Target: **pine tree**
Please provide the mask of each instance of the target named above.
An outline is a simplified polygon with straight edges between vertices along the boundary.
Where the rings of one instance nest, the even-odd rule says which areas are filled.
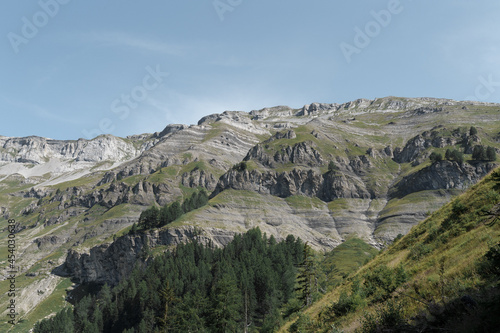
[[[486,150],[486,157],[488,161],[496,161],[496,151],[494,147],[488,146]]]
[[[138,229],[136,222],[135,224],[134,222],[129,232],[129,234],[134,235],[137,233]]]
[[[157,318],[159,319],[160,327],[164,328],[165,331],[167,331],[170,325],[173,320],[174,319],[169,316],[169,312],[171,311],[171,305],[179,301],[175,295],[175,294],[172,288],[170,288],[168,281],[167,284],[160,292],[162,299],[164,305],[161,318]]]
[[[159,218],[159,210],[156,206],[152,206],[152,207],[142,212],[139,218],[139,227],[143,229],[148,229],[153,228],[158,226]]]
[[[455,161],[461,164],[463,164],[464,161],[464,157],[463,153],[455,149],[452,150],[448,149],[447,150],[445,156],[446,159],[451,161]]]
[[[241,307],[241,297],[234,278],[228,273],[224,273],[219,280],[216,281],[212,290],[212,304],[210,313],[211,315],[211,324],[214,330],[218,332],[237,332],[239,327],[238,322],[240,321]]]
[[[159,223],[160,227],[165,225],[173,220],[171,217],[169,207],[166,203],[161,209],[159,215]]]
[[[299,266],[299,270],[298,281],[299,287],[296,289],[299,293],[299,300],[301,300],[304,306],[309,306],[312,302],[312,298],[313,290],[315,282],[315,270],[313,257],[312,250],[309,245],[305,242],[303,250],[303,261]]]
[[[182,209],[183,213],[187,213],[195,209],[194,204],[194,200],[196,196],[196,193],[193,193],[193,195],[186,199],[182,204]]]
[[[177,219],[183,215],[183,213],[181,205],[178,201],[176,201],[170,205],[169,210],[171,220],[169,222],[175,221]]]
[[[477,135],[477,131],[478,132],[476,128],[473,126],[471,126],[470,129],[469,134],[472,136]]]
[[[473,147],[472,159],[474,160],[478,160],[482,161],[487,159],[487,155],[485,147],[481,145],[477,145]]]
[[[195,203],[195,209],[205,206],[208,202],[208,194],[205,189],[201,189],[200,192],[197,193]]]
[[[442,161],[443,158],[441,154],[436,152],[432,152],[430,155],[430,160],[433,162],[437,162]]]
[[[447,160],[451,160],[451,150],[449,149],[447,149],[445,153],[445,159]]]

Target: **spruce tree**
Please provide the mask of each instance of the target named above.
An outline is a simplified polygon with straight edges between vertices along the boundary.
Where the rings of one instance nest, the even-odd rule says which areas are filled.
[[[156,206],[152,206],[152,207],[142,212],[139,218],[139,227],[143,229],[148,229],[153,228],[158,226],[159,218],[159,210]]]
[[[312,302],[312,298],[313,290],[315,282],[315,270],[313,257],[312,250],[309,245],[305,242],[303,250],[303,261],[299,266],[299,270],[298,281],[299,287],[296,289],[299,293],[299,300],[301,300],[304,306],[309,306]]]
[[[215,283],[212,290],[212,304],[210,312],[211,322],[212,329],[217,332],[235,332],[239,331],[239,327],[238,322],[240,321],[241,307],[241,297],[234,278],[228,273],[224,273]]]
[[[437,162],[442,161],[443,158],[441,154],[436,152],[432,152],[430,155],[430,160],[433,162]]]
[[[485,147],[481,145],[477,145],[473,147],[472,159],[474,160],[478,160],[482,161],[487,159],[487,155]]]
[[[170,205],[169,210],[171,220],[167,222],[171,222],[177,219],[181,216],[183,215],[183,213],[181,205],[178,201],[176,201]]]
[[[486,157],[488,161],[496,161],[496,151],[494,147],[488,146],[486,150]]]

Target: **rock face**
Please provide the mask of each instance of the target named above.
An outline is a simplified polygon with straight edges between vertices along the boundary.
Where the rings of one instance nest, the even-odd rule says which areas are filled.
[[[262,173],[255,170],[249,172],[248,170],[241,172],[235,170],[231,170],[220,178],[216,188],[211,196],[213,197],[227,189],[244,190],[254,191],[263,194],[269,194],[284,198],[296,195],[303,195],[311,197],[317,197],[325,201],[329,201],[340,198],[370,198],[371,196],[363,184],[355,179],[343,174],[337,174],[331,173],[323,174],[319,174],[312,170],[303,170],[293,169],[292,171],[279,173],[273,172]]]
[[[199,187],[204,187],[210,191],[214,190],[217,184],[217,180],[212,173],[207,173],[203,170],[196,169],[188,173],[183,173],[181,182],[183,186],[194,188]]]
[[[500,152],[500,134],[491,128],[500,128],[500,105],[439,99],[386,97],[372,100],[361,99],[345,103],[312,103],[296,109],[285,106],[270,107],[249,112],[229,111],[204,117],[195,125],[168,125],[161,132],[131,136],[123,139],[107,135],[90,140],[61,141],[35,137],[21,138],[0,137],[0,216],[16,219],[15,228],[23,253],[18,263],[23,273],[34,267],[45,274],[58,265],[58,272],[73,276],[78,281],[115,283],[128,274],[136,263],[142,264],[146,255],[145,247],[172,246],[192,238],[222,246],[235,234],[256,227],[280,240],[292,233],[319,250],[330,250],[351,234],[358,235],[374,246],[391,241],[400,233],[405,233],[423,218],[489,172],[498,163],[470,161],[468,155],[464,164],[448,161],[431,163],[428,156],[433,152],[443,153],[447,149],[457,149],[469,155],[477,144],[492,145]],[[208,205],[184,215],[171,229],[151,230],[141,235],[120,237],[111,244],[112,235],[125,233],[147,207],[185,199],[201,186],[211,192],[211,200]],[[469,127],[477,126],[477,134],[470,135]],[[50,254],[52,263],[44,261]]]
[[[174,246],[195,239],[204,244],[213,244],[217,246],[223,246],[230,242],[234,236],[233,232],[211,228],[200,231],[193,227],[162,230],[152,230],[146,233],[142,233],[138,235],[127,235],[120,238],[110,244],[104,244],[90,249],[89,253],[81,253],[71,250],[68,253],[65,263],[56,269],[54,273],[73,277],[77,283],[91,282],[115,285],[123,278],[128,276],[137,264],[144,264],[149,255],[148,253],[149,249],[159,246]]]
[[[323,165],[324,161],[321,155],[313,146],[312,142],[301,142],[291,146],[284,147],[279,151],[275,152],[272,156],[265,152],[265,149],[259,144],[252,148],[244,159],[246,161],[253,159],[259,161],[262,165],[273,168],[280,164],[292,163],[297,165],[314,166],[318,166]]]
[[[497,163],[478,163],[474,166],[466,163],[460,164],[456,162],[446,161],[439,161],[415,173],[405,177],[394,186],[394,195],[400,197],[416,192],[426,190],[449,189],[465,189],[476,183],[482,178],[496,167]]]
[[[91,140],[80,139],[76,141],[66,141],[54,140],[38,137],[12,138],[0,137],[0,146],[4,149],[0,154],[0,162],[7,162],[32,163],[37,164],[46,163],[47,159],[70,159],[76,162],[100,162],[109,160],[116,161],[120,161],[132,157],[137,156],[141,151],[134,148],[133,145],[120,138],[107,135]]]
[[[420,153],[431,147],[440,148],[450,146],[454,146],[458,143],[463,144],[467,146],[471,145],[468,134],[456,131],[451,135],[446,136],[442,134],[443,128],[440,130],[426,131],[414,137],[408,141],[403,149],[394,149],[394,160],[399,163],[407,163],[415,161],[418,157]]]

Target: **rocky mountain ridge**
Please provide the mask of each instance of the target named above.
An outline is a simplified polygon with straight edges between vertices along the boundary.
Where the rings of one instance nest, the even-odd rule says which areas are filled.
[[[39,138],[0,138],[0,212],[3,218],[16,218],[16,231],[20,246],[19,270],[29,276],[22,289],[54,276],[51,272],[71,276],[76,282],[117,282],[140,256],[143,245],[167,247],[195,236],[222,246],[233,235],[257,226],[279,240],[291,233],[308,242],[317,249],[330,249],[354,234],[379,247],[406,232],[420,220],[488,173],[498,163],[491,161],[472,161],[470,155],[475,145],[493,146],[500,154],[500,105],[426,98],[389,98],[358,100],[342,104],[313,103],[298,109],[281,106],[248,112],[229,111],[204,117],[195,125],[169,125],[161,132],[120,138],[103,136],[91,140],[61,141]],[[186,197],[201,187],[211,192],[210,204],[185,215],[173,223],[159,230],[150,230],[140,236],[127,234],[142,211],[152,205],[161,206]],[[451,147],[467,154],[465,163],[450,161],[431,162],[429,157],[432,152],[442,153]],[[470,134],[470,126],[477,126],[477,134]],[[119,261],[116,253],[121,253],[127,260]],[[1,220],[0,229],[6,229],[6,220]]]

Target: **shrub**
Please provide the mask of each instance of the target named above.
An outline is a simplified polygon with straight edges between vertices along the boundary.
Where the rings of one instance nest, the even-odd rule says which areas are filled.
[[[393,243],[395,243],[401,239],[402,237],[403,239],[403,234],[399,233],[401,234],[399,234],[394,238]]]
[[[334,302],[330,307],[330,311],[334,313],[338,317],[343,316],[351,312],[353,312],[357,309],[364,306],[366,303],[364,299],[360,293],[353,293],[349,296],[346,291],[342,291],[337,302]]]
[[[365,333],[386,332],[397,332],[406,331],[408,324],[405,318],[403,305],[399,302],[399,303],[394,300],[389,300],[384,307],[380,309],[373,314],[365,313],[362,324],[361,332]]]
[[[376,300],[382,300],[387,299],[394,290],[409,279],[403,265],[401,264],[396,268],[392,269],[388,267],[383,265],[376,268],[371,272],[365,275],[365,281],[364,283],[366,295],[369,296],[373,295]]]
[[[239,163],[235,165],[234,165],[232,169],[238,171],[238,172],[242,172],[248,169],[247,163],[244,161],[243,161]]]
[[[488,146],[486,150],[486,156],[487,160],[492,161],[496,161],[496,151],[494,147]]]
[[[314,323],[309,315],[301,313],[300,315],[299,313],[299,318],[291,325],[288,331],[292,333],[308,332],[313,331],[313,327]]]
[[[419,243],[412,247],[409,254],[409,258],[412,260],[418,260],[432,251],[432,246],[429,244],[423,244]]]
[[[469,132],[471,136],[477,135],[478,131],[477,130],[473,125],[472,127],[471,125],[470,130]]]
[[[483,260],[480,265],[480,271],[481,275],[487,278],[493,278],[493,280],[500,278],[500,243],[499,243],[489,248],[491,249],[487,252],[484,256]]]
[[[481,145],[477,145],[473,147],[472,158],[474,160],[487,160],[487,155],[485,147]]]
[[[338,168],[333,161],[330,161],[328,165],[328,172],[333,172],[338,170]]]
[[[430,155],[430,160],[433,162],[437,162],[442,161],[443,158],[442,154],[434,152],[433,151]]]
[[[446,159],[451,161],[455,161],[461,164],[464,162],[464,157],[463,153],[459,152],[458,150],[454,149],[453,150],[447,149],[445,156]]]
[[[452,211],[453,215],[458,216],[462,214],[466,211],[466,207],[461,201],[457,200],[455,200],[452,204]]]

